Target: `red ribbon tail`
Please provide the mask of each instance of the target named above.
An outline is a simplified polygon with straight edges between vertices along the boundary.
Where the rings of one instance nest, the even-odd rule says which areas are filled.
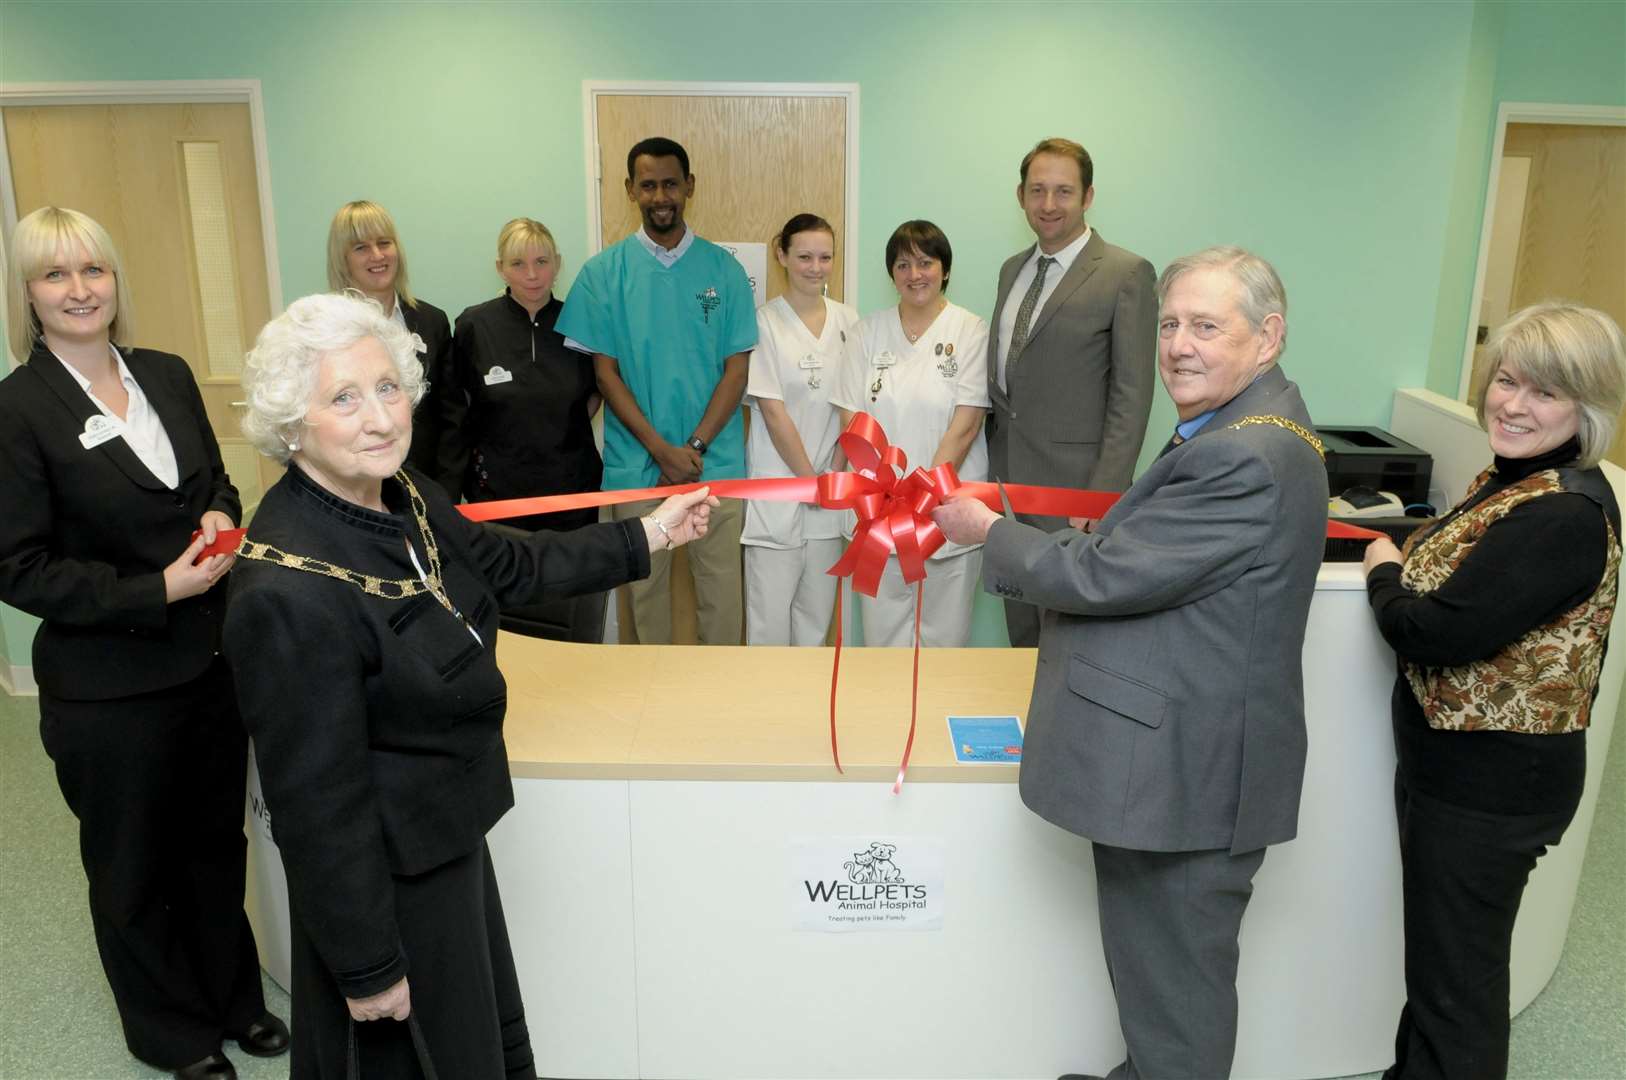
[[[916,610],[914,624],[914,646],[910,724],[906,744],[892,792],[896,795],[900,793],[911,755],[916,732],[919,674],[919,664],[921,644],[921,622],[924,580],[917,583]]]
[[[839,756],[836,715],[837,707],[837,690],[842,642],[842,581],[838,577],[836,581],[835,624],[835,637],[830,696],[830,737],[833,759],[837,772],[844,775]]]

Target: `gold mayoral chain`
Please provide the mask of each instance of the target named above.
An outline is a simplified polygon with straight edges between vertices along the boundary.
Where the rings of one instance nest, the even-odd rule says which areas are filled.
[[[391,600],[407,599],[428,592],[449,612],[461,619],[461,615],[451,602],[441,585],[441,566],[438,546],[429,525],[424,502],[407,475],[402,471],[394,475],[407,492],[429,561],[429,570],[423,579],[413,578],[389,579],[367,574],[318,559],[286,552],[269,545],[244,538],[236,554],[240,557],[333,578],[353,584],[369,595]]]
[[[1324,461],[1325,457],[1324,445],[1318,437],[1298,423],[1284,417],[1273,415],[1250,415],[1231,425],[1230,429],[1234,430],[1253,425],[1264,424],[1282,428],[1300,436]]]

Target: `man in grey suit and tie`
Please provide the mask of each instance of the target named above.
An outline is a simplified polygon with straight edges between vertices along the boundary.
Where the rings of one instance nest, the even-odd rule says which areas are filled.
[[[1286,294],[1269,263],[1238,248],[1214,248],[1174,261],[1159,281],[1159,373],[1180,418],[1175,434],[1158,458],[1090,532],[1050,533],[1001,517],[973,499],[953,499],[934,515],[950,541],[984,544],[984,586],[998,595],[1037,603],[1044,613],[1020,779],[1021,798],[1042,818],[1092,841],[1102,939],[1128,1054],[1110,1078],[1217,1078],[1228,1074],[1236,1045],[1238,932],[1266,846],[1295,836],[1306,749],[1301,656],[1306,619],[1324,546],[1327,485],[1320,447],[1300,393],[1275,364],[1286,342]]]
[[[1022,159],[1018,200],[1036,237],[1035,245],[1007,259],[1000,272],[987,364],[992,408],[986,425],[991,475],[1006,482],[1118,491],[1128,488],[1144,437],[1154,383],[1156,304],[1154,271],[1148,260],[1104,241],[1083,218],[1093,200],[1093,162],[1083,146],[1064,138],[1043,139]],[[1006,598],[1007,629],[1013,646],[1037,645],[1040,617],[1032,603]],[[1051,532],[1068,527],[1063,519],[1020,515],[1020,520]]]

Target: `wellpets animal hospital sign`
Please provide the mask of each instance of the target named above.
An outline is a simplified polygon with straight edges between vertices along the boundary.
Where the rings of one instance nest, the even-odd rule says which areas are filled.
[[[859,835],[792,840],[790,848],[792,926],[797,931],[838,932],[869,930],[941,930],[944,906],[944,845],[940,838]]]

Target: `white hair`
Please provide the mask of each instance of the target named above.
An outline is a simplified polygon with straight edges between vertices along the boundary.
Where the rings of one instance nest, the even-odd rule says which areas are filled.
[[[384,315],[380,304],[352,290],[341,293],[311,295],[295,301],[282,314],[265,325],[246,358],[243,379],[247,408],[242,420],[242,432],[260,452],[284,465],[298,444],[302,426],[310,407],[322,355],[350,347],[365,337],[375,337],[389,353],[396,366],[401,386],[415,406],[427,390],[417,353],[423,346],[421,339]]]
[[[1254,253],[1236,246],[1215,246],[1174,260],[1166,266],[1157,284],[1157,293],[1160,304],[1176,280],[1186,273],[1196,270],[1222,270],[1228,272],[1240,286],[1240,309],[1253,331],[1258,331],[1269,314],[1279,315],[1282,320],[1281,338],[1277,359],[1285,352],[1287,337],[1287,304],[1285,289],[1277,272],[1269,262]]]

